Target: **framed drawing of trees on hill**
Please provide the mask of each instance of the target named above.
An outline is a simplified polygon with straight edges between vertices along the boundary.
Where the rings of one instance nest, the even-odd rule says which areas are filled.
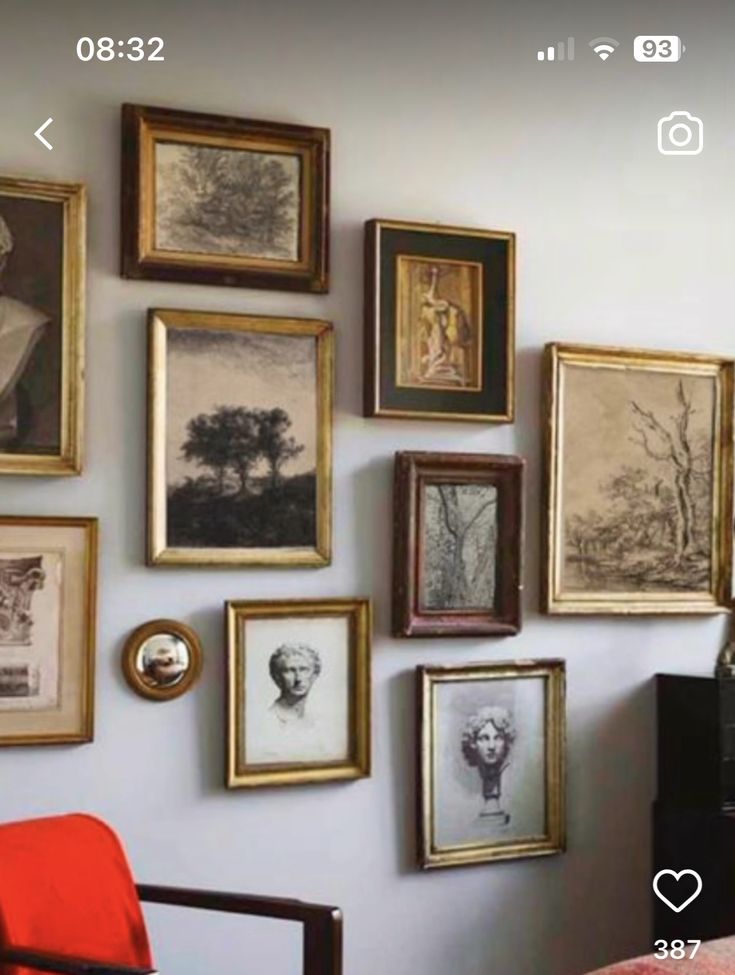
[[[543,608],[550,613],[708,613],[728,610],[730,603],[732,546],[733,412],[734,361],[702,355],[551,344],[545,350],[546,410],[544,572],[542,583]]]
[[[522,496],[524,460],[516,456],[413,452],[398,452],[395,459],[394,530],[393,634],[399,637],[509,635],[519,632],[521,624]]]
[[[122,276],[322,293],[328,291],[329,183],[330,134],[328,129],[124,104],[122,115]]]
[[[331,324],[323,321],[153,309],[149,313],[149,455],[148,564],[215,564],[324,566],[331,560],[331,449],[333,386],[333,336]]]

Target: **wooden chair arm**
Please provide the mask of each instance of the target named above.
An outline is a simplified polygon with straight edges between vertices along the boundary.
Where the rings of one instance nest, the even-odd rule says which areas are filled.
[[[157,975],[156,969],[120,965],[63,955],[59,955],[22,948],[9,948],[0,948],[0,964],[11,964],[46,973],[60,973],[60,975]]]
[[[303,924],[304,931],[303,950],[303,975],[342,975],[342,916],[339,908],[294,900],[272,897],[173,887],[166,887],[141,884],[136,887],[141,901],[254,916],[260,916],[299,922]]]

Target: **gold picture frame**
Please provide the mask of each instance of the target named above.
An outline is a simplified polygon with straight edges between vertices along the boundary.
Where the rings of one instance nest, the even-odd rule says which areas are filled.
[[[230,788],[269,786],[351,780],[371,775],[371,656],[372,616],[370,600],[334,598],[278,601],[231,601],[226,603],[226,636],[228,651],[228,748],[226,785]],[[289,678],[300,667],[304,676]]]
[[[546,346],[544,364],[545,469],[543,514],[542,611],[552,614],[704,614],[730,611],[733,496],[733,360],[708,355],[553,343]]]
[[[556,659],[447,666],[418,667],[416,673],[418,728],[417,739],[419,791],[418,822],[418,864],[423,869],[470,865],[559,853],[565,850],[565,661]],[[541,738],[542,748],[533,747]]]
[[[0,390],[4,402],[0,416],[0,448],[0,474],[48,476],[80,475],[83,463],[86,212],[86,189],[82,184],[0,176],[0,273],[7,279],[0,289],[0,308],[5,301],[10,307],[0,313],[0,321],[11,316],[29,335],[23,351],[19,350],[14,329],[14,349],[0,355],[11,366],[6,380],[10,391]],[[44,247],[39,250],[38,239],[44,240]]]
[[[3,651],[0,666],[0,745],[28,745],[89,742],[93,739],[98,527],[97,519],[82,517],[4,517],[0,517],[0,589],[5,607],[0,624],[0,646]]]
[[[324,567],[331,562],[332,508],[332,442],[334,367],[333,328],[327,321],[164,309],[149,311],[148,424],[148,564]],[[213,423],[234,450],[229,461],[208,457],[200,439],[213,436]],[[169,430],[172,401],[178,425],[178,440]],[[192,425],[198,416],[198,445],[191,445]],[[254,442],[263,433],[270,447]],[[240,424],[235,431],[226,424]],[[177,387],[177,374],[184,377]]]
[[[125,643],[122,656],[123,673],[131,689],[141,696],[150,700],[162,701],[171,700],[182,695],[192,688],[201,675],[203,656],[201,642],[195,631],[185,624],[175,620],[163,618],[152,620],[140,625],[130,634]]]

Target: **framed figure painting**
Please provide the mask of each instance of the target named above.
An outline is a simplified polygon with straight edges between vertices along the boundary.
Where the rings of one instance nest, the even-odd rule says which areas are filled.
[[[93,734],[94,669],[97,566],[97,520],[92,518],[40,517],[0,517],[0,745],[91,742]]]
[[[515,237],[513,233],[373,219],[365,224],[365,339],[364,416],[486,422],[512,422],[514,413],[514,355]]]
[[[333,387],[333,326],[323,321],[153,309],[149,314],[149,457],[148,564],[324,566],[331,560],[331,451]]]
[[[547,345],[545,357],[546,408],[545,483],[546,492],[542,594],[544,611],[556,614],[646,613],[653,614],[723,612],[730,608],[732,544],[733,414],[734,361],[703,355],[556,344]]]
[[[558,853],[565,849],[565,663],[558,659],[465,665],[457,667],[417,667],[419,770],[419,864],[423,869],[473,864]]]
[[[84,345],[85,189],[80,185],[0,176],[0,473],[40,475],[74,475],[82,472],[82,456]]]
[[[330,132],[326,129],[126,104],[122,111],[122,275],[128,277],[323,293],[328,290],[329,202],[329,160]]]
[[[521,630],[523,507],[522,497],[524,462],[519,456],[414,452],[398,452],[395,459],[394,528],[393,635],[398,637],[512,635]]]
[[[371,609],[368,599],[327,599],[277,602],[230,602],[226,603],[228,654],[228,710],[229,714],[227,784],[231,788],[356,779],[370,774],[370,667]]]

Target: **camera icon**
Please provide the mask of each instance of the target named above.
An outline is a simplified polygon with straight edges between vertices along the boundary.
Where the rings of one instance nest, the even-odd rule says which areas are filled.
[[[701,119],[685,111],[675,111],[661,118],[658,122],[658,148],[660,153],[666,155],[699,155],[703,149],[703,123]]]

